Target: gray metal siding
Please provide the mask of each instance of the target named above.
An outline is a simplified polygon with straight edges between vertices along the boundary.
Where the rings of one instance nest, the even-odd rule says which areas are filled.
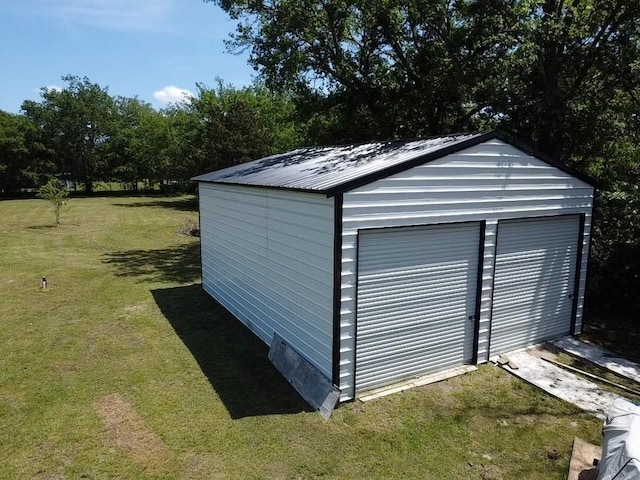
[[[471,223],[378,230],[360,232],[358,256],[358,270],[356,372],[356,391],[364,391],[410,378],[471,362],[473,357],[474,320],[476,300],[480,223]]]
[[[580,332],[581,324],[588,245],[591,225],[591,212],[594,190],[592,186],[500,140],[491,140],[344,193],[343,211],[340,328],[340,386],[343,400],[354,398],[356,296],[357,274],[357,232],[362,229],[437,224],[453,222],[486,221],[483,267],[481,286],[478,362],[487,361],[497,221],[507,219],[566,214],[585,214],[584,244],[579,284],[576,318],[576,331]]]
[[[490,356],[570,334],[580,221],[579,215],[552,217],[504,221],[499,223],[494,279],[493,306],[491,325]]]
[[[276,332],[330,378],[332,373],[333,283],[333,200],[322,195],[200,183],[200,204],[203,288],[264,341],[269,343]]]

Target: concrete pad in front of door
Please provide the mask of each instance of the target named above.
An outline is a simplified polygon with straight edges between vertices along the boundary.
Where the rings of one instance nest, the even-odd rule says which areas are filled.
[[[595,346],[583,342],[573,337],[566,337],[553,342],[555,346],[574,356],[580,357],[621,376],[634,381],[640,384],[640,365],[634,362],[618,357]]]
[[[599,418],[604,419],[615,399],[619,396],[604,390],[594,383],[584,379],[531,354],[527,351],[518,351],[505,355],[519,367],[515,369],[503,364],[503,368],[524,380],[544,390],[550,394],[575,405]]]

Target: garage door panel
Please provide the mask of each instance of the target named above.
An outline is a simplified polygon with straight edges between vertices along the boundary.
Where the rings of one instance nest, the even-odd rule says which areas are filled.
[[[388,291],[381,292],[377,295],[364,297],[369,300],[368,306],[359,312],[376,311],[382,313],[386,308],[390,311],[401,311],[414,305],[422,305],[426,302],[435,307],[439,304],[447,305],[451,302],[456,303],[460,298],[465,299],[466,293],[466,289],[455,289],[452,291],[444,288],[438,289],[428,292],[421,292],[417,289],[409,289],[400,293],[394,293],[401,288],[397,288],[391,293]]]
[[[499,223],[497,241],[490,343],[491,356],[561,336],[570,333],[572,308],[580,223],[580,216],[575,215],[533,219],[504,221]]]
[[[512,288],[525,291],[530,289],[533,286],[537,286],[541,288],[548,288],[556,285],[555,279],[548,279],[547,276],[542,276],[543,269],[535,272],[524,272],[521,276],[514,272],[512,275],[506,275],[494,284],[500,287],[507,285],[511,285]],[[565,276],[571,273],[572,269],[569,265],[567,268],[562,268],[555,271],[556,274]],[[513,284],[517,281],[517,285]]]
[[[386,332],[391,329],[410,328],[415,328],[425,323],[425,321],[436,316],[441,317],[443,325],[458,319],[458,315],[447,315],[451,310],[449,304],[438,309],[430,310],[429,316],[424,315],[422,306],[409,313],[402,312],[394,313],[385,317],[384,314],[371,316],[372,320],[381,320],[380,325],[373,323],[359,328],[358,335],[362,338],[366,338],[367,335],[380,331]],[[433,322],[433,325],[437,327],[440,322]],[[384,320],[393,316],[393,320]],[[472,319],[469,323],[473,323]]]
[[[423,358],[417,358],[410,361],[404,362],[400,367],[398,363],[387,370],[389,378],[414,378],[424,374],[424,362]],[[367,373],[360,373],[358,377],[361,383],[364,384],[374,385],[379,382],[377,374],[372,374],[370,369]],[[450,367],[450,363],[443,362],[437,359],[432,360],[432,366],[435,371],[440,371]]]
[[[366,329],[379,323],[386,325],[392,325],[396,322],[410,322],[414,319],[417,320],[427,315],[424,309],[424,302],[414,302],[394,307],[390,306],[383,308],[372,309],[368,308],[360,311],[360,315],[366,315],[370,321],[366,324],[361,326],[362,331],[366,331]],[[451,302],[432,302],[428,314],[429,317],[447,318],[455,305]],[[466,304],[453,309],[458,311],[466,305]],[[458,312],[452,314],[453,318],[457,318]]]
[[[375,371],[375,367],[382,361],[386,363],[387,367],[385,371],[387,375],[391,372],[398,372],[394,377],[400,377],[409,378],[401,373],[404,368],[422,365],[422,374],[424,374],[424,361],[425,355],[429,353],[426,348],[415,348],[421,346],[413,345],[407,345],[407,346],[393,350],[383,355],[377,352],[365,361],[358,365],[360,372],[359,378],[363,377],[362,371],[368,371],[370,374]],[[435,365],[443,365],[451,366],[450,361],[446,359],[447,349],[445,348],[436,349],[431,352],[433,356],[431,368]]]
[[[537,262],[546,260],[546,264],[557,268],[570,265],[570,262],[565,262],[566,256],[566,248],[564,252],[550,253],[549,252],[545,255],[541,254],[529,255],[525,258],[520,257],[511,259],[506,257],[501,258],[501,263],[505,266],[509,266],[515,268],[520,268],[526,271],[540,271],[544,265]],[[556,261],[559,263],[554,263]]]
[[[399,286],[406,288],[412,287],[412,285],[435,288],[442,285],[443,282],[454,285],[456,280],[460,280],[460,274],[468,271],[469,266],[467,264],[458,266],[452,265],[444,271],[441,269],[423,269],[402,271],[389,275],[367,276],[369,277],[359,279],[359,285],[369,286],[366,290],[367,294],[381,290],[392,290]],[[425,280],[425,276],[433,275],[434,279],[430,282]],[[461,281],[457,282],[464,288],[466,286],[466,282]],[[381,284],[381,278],[384,278],[385,282]]]
[[[471,361],[473,356],[474,321],[467,318],[475,313],[480,223],[471,223],[390,229],[359,233],[356,347],[356,389],[360,392]]]
[[[408,327],[401,328],[393,327],[393,333],[389,332],[389,329],[385,330],[379,329],[375,331],[359,334],[359,339],[366,342],[367,346],[362,348],[361,352],[367,351],[367,349],[377,344],[390,346],[396,344],[406,344],[430,341],[435,329],[440,329],[439,342],[444,345],[449,341],[453,341],[466,333],[467,329],[465,326],[456,328],[446,328],[451,324],[451,320],[444,322],[430,322],[428,317],[423,319],[420,325],[414,324]],[[438,344],[429,342],[432,349],[438,347]],[[428,326],[423,325],[428,322]]]

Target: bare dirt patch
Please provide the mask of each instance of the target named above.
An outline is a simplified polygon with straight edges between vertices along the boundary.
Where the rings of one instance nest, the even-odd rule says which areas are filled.
[[[118,394],[112,394],[103,397],[94,404],[95,409],[105,426],[111,442],[118,448],[122,450],[138,463],[149,466],[157,465],[168,459],[170,455],[170,450],[164,442],[144,421],[127,401]]]

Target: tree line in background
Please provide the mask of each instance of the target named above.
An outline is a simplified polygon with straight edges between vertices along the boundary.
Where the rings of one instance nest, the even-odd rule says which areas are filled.
[[[261,86],[236,89],[219,82],[216,89],[198,85],[196,96],[159,111],[139,99],[110,95],[106,89],[84,77],[64,76],[65,87],[61,89],[41,89],[41,101],[24,101],[20,116],[0,111],[0,191],[9,194],[44,184],[51,176],[77,185],[86,193],[92,192],[96,182],[119,182],[136,189],[141,181],[148,187],[173,181],[186,181],[196,174],[293,148],[300,140],[293,119],[294,105],[288,95],[271,92]]]
[[[144,182],[148,185],[185,180],[196,174],[290,149],[303,144],[323,144],[427,136],[463,131],[499,129],[529,143],[599,182],[589,286],[591,305],[636,313],[640,305],[640,58],[640,4],[635,0],[304,0],[290,3],[279,0],[204,0],[214,2],[239,23],[229,49],[246,49],[262,83],[238,90],[219,82],[214,89],[199,84],[195,96],[159,112],[137,98],[111,97],[105,89],[85,78],[67,76],[64,90],[43,90],[40,102],[25,101],[21,116],[0,112],[0,190],[36,186],[52,175],[82,183],[89,192],[96,181]]]

